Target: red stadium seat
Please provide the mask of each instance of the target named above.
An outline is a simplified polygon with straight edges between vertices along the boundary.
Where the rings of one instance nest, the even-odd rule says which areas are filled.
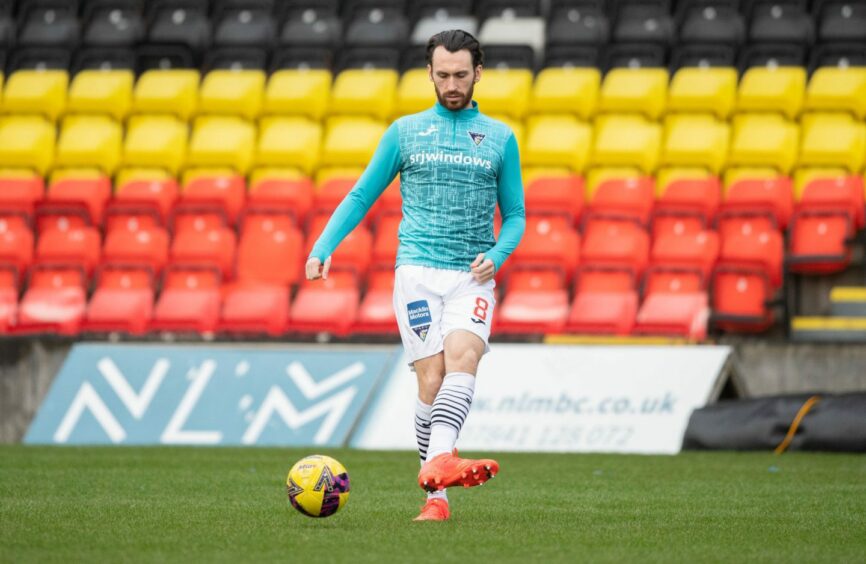
[[[82,329],[88,332],[120,332],[135,335],[141,335],[147,332],[153,311],[154,297],[153,275],[145,269],[108,267],[100,270],[97,277],[97,286],[89,303]]]
[[[746,179],[735,182],[731,185],[720,207],[719,216],[720,223],[725,218],[733,218],[745,216],[764,216],[772,219],[778,229],[786,229],[793,211],[793,199],[791,181],[787,176],[763,179]]]
[[[184,332],[193,332],[208,334],[215,332],[219,318],[221,301],[219,272],[215,269],[188,269],[181,267],[167,269],[161,294],[158,298],[150,324],[150,330]]]
[[[654,204],[655,192],[654,180],[649,177],[612,179],[602,182],[597,188],[588,205],[588,211],[591,216],[618,219],[627,219],[638,223],[643,226],[648,226]]]
[[[252,185],[248,197],[248,210],[273,210],[291,213],[298,224],[302,224],[313,206],[314,188],[310,179],[293,179],[267,178]]]
[[[0,267],[11,268],[19,277],[23,277],[33,260],[34,254],[34,235],[27,225],[10,217],[1,217],[0,222]]]
[[[157,227],[145,228],[136,231],[131,231],[124,229],[119,229],[112,231],[107,234],[103,249],[103,263],[110,264],[135,265],[150,268],[155,276],[159,275],[168,260],[169,242],[169,235],[164,229]]]
[[[784,247],[782,235],[777,231],[768,230],[764,232],[737,233],[723,239],[719,256],[718,266],[733,267],[761,272],[767,277],[768,281],[773,288],[780,288],[782,284]]]
[[[654,267],[650,266],[647,271],[644,278],[643,292],[647,296],[658,293],[690,293],[704,291],[709,283],[709,273],[706,277],[697,269],[685,270],[676,268]]]
[[[525,205],[527,214],[565,214],[574,225],[578,225],[584,208],[584,195],[585,191],[583,178],[574,175],[566,177],[539,177],[529,183],[525,191]]]
[[[790,271],[795,272],[817,274],[828,274],[845,270],[851,262],[851,250],[850,243],[854,234],[853,219],[845,209],[831,210],[812,209],[795,212],[790,228],[789,245],[787,260]]]
[[[44,198],[45,187],[42,177],[0,177],[0,216],[13,215],[18,215],[26,219],[30,219],[34,216],[36,204]]]
[[[631,221],[616,221],[594,219],[587,223],[580,251],[581,262],[587,265],[599,267],[629,267],[639,278],[648,262],[650,246],[649,234],[642,228]]]
[[[100,232],[95,228],[86,226],[64,230],[55,228],[42,233],[39,238],[36,251],[36,261],[41,264],[64,265],[82,267],[89,277],[100,260],[101,240]]]
[[[275,209],[256,208],[248,207],[243,214],[240,227],[241,235],[249,230],[263,230],[267,232],[278,230],[288,230],[295,229],[296,224],[294,215],[283,210]]]
[[[170,262],[175,265],[196,266],[213,266],[220,270],[224,281],[233,278],[236,249],[237,244],[234,231],[226,227],[204,230],[185,230],[177,232],[172,241],[170,252]]]
[[[360,292],[356,273],[351,270],[339,270],[332,270],[326,280],[308,281],[301,286],[291,307],[290,322],[290,330],[305,333],[329,333],[340,336],[348,335],[357,318],[360,299]]]
[[[735,332],[762,332],[771,327],[774,322],[773,312],[768,303],[773,297],[774,291],[766,274],[762,270],[720,266],[715,271],[713,276],[712,307],[712,319],[715,326],[723,330]]]
[[[273,223],[263,223],[245,229],[240,239],[238,247],[236,273],[238,281],[264,283],[287,287],[297,282],[301,273],[304,259],[303,252],[303,236],[296,226],[280,226]]]
[[[568,333],[622,335],[630,334],[633,326],[638,304],[638,295],[636,290],[634,273],[627,269],[603,269],[581,268],[578,273],[574,297],[564,329]]]
[[[366,292],[359,306],[358,319],[353,329],[355,333],[398,335],[399,331],[393,305],[394,269],[378,269],[370,272],[366,287]]]
[[[28,334],[39,333],[53,333],[70,336],[78,334],[86,309],[86,277],[82,269],[66,267],[35,267],[32,272],[28,287],[20,303],[16,332]]]
[[[249,283],[232,285],[224,290],[224,297],[219,320],[218,328],[222,332],[245,334],[267,334],[274,337],[284,334],[287,330],[289,319],[289,288],[284,286]]]
[[[806,185],[800,200],[795,207],[795,213],[799,211],[816,210],[834,211],[841,210],[851,217],[855,231],[866,227],[866,209],[864,209],[864,179],[858,176],[842,176],[844,177],[824,178],[816,179]]]
[[[498,332],[517,334],[544,333],[555,333],[561,330],[568,314],[568,292],[565,285],[565,274],[561,268],[549,268],[545,269],[513,269],[507,278],[507,290],[496,314]]]
[[[362,223],[357,226],[345,237],[332,254],[332,263],[339,268],[353,268],[361,278],[365,275],[370,265],[373,242],[373,238],[370,232]],[[331,214],[315,213],[311,218],[305,245],[305,253],[308,257],[316,241],[323,231]]]
[[[201,216],[223,218],[228,225],[235,225],[239,215],[246,203],[246,186],[244,177],[237,175],[226,175],[224,176],[203,176],[194,178],[185,185],[181,194],[180,200],[176,205],[174,211],[174,221],[175,229],[181,229],[177,222],[181,220],[181,216]],[[207,225],[212,226],[213,222]]]
[[[700,341],[706,338],[709,315],[708,297],[706,292],[669,293],[661,292],[648,295],[637,312],[635,325],[632,331],[636,334],[663,335],[681,337],[696,341]]]
[[[579,261],[580,237],[572,226],[572,222],[567,217],[551,215],[529,215],[526,221],[526,228],[523,238],[511,257],[512,267],[526,266],[557,267],[564,269],[568,283],[573,276]]]
[[[668,185],[660,198],[656,201],[652,218],[652,229],[654,238],[667,233],[682,234],[701,231],[713,225],[720,204],[721,194],[720,181],[715,177],[699,179],[686,179],[674,180]]]
[[[17,320],[18,300],[18,277],[13,269],[0,267],[0,334],[6,334],[13,330]]]
[[[179,192],[177,183],[174,179],[154,180],[136,180],[126,183],[118,189],[114,198],[110,201],[106,210],[106,232],[119,227],[135,230],[141,227],[167,226],[173,207],[177,201]]]
[[[313,207],[316,212],[325,212],[330,213],[335,209],[355,185],[358,179],[354,178],[340,177],[335,177],[326,181],[319,186],[314,195],[314,202]]]
[[[400,215],[387,214],[379,218],[374,227],[374,236],[372,250],[372,263],[374,267],[381,268],[393,268],[396,263],[397,254],[399,245],[399,229],[402,219]]]
[[[377,220],[386,215],[400,215],[402,212],[402,197],[400,184],[398,176],[383,192],[377,200],[373,207],[369,216],[371,222],[375,223]]]
[[[95,177],[93,178],[65,178],[53,183],[49,188],[45,199],[38,204],[36,208],[39,232],[43,232],[53,227],[63,228],[90,225],[98,226],[102,224],[104,211],[111,197],[112,188],[110,177]]]
[[[670,234],[661,235],[653,241],[650,258],[652,266],[692,270],[698,271],[704,278],[708,279],[719,255],[720,243],[718,233],[711,231],[704,231],[694,234],[686,234],[682,235]]]

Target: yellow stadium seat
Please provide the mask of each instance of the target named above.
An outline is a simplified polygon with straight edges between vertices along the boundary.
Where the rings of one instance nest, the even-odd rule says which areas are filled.
[[[625,179],[632,178],[636,179],[642,177],[642,172],[634,167],[601,167],[590,169],[586,175],[586,198],[589,202],[594,195],[596,190],[600,184],[608,180],[615,179]]]
[[[116,172],[114,186],[119,188],[134,180],[166,180],[170,178],[174,178],[174,174],[169,174],[167,170],[163,168],[152,168],[122,167]]]
[[[121,156],[122,128],[118,122],[107,116],[81,116],[69,116],[64,119],[57,145],[57,152],[55,165],[59,167],[91,167],[96,168],[111,176],[119,164]]]
[[[592,138],[592,131],[589,125],[572,116],[558,115],[538,116],[528,119],[528,134],[525,145],[521,153],[522,164],[526,166],[561,166],[578,173],[583,171],[588,161]]]
[[[99,168],[83,166],[85,167],[72,167],[56,168],[52,170],[47,180],[49,186],[61,181],[68,180],[87,180],[104,179],[106,176],[105,172]]]
[[[252,164],[255,145],[255,128],[250,122],[234,116],[202,116],[195,121],[187,158],[187,167],[200,167],[228,168],[240,174],[246,174]]]
[[[325,166],[353,167],[357,166],[365,167],[372,156],[386,128],[383,122],[365,117],[334,117],[328,120],[320,160],[320,165]]]
[[[594,68],[572,68],[550,67],[539,72],[533,85],[530,112],[535,113],[571,113],[584,120],[589,120],[594,115],[598,99],[601,80],[600,72]]]
[[[525,130],[523,122],[506,115],[488,115],[488,116],[501,122],[508,126],[512,131],[518,144],[518,148],[521,150],[523,149],[526,137],[525,136]]]
[[[250,175],[250,179],[249,184],[251,189],[263,180],[271,179],[300,180],[310,177],[297,169],[293,168],[269,167],[259,167],[253,169]]]
[[[264,72],[259,70],[213,70],[204,77],[199,93],[199,103],[198,112],[202,114],[239,116],[246,119],[255,119],[260,113],[262,107],[266,77]]]
[[[736,69],[721,67],[685,67],[676,72],[671,82],[668,100],[668,111],[672,113],[711,113],[723,120],[727,119],[733,110],[736,101],[738,76]]]
[[[163,168],[175,176],[179,172],[185,162],[187,146],[188,128],[186,123],[173,116],[166,115],[156,116],[134,116],[129,120],[124,147],[123,163],[124,167]]]
[[[866,116],[866,68],[860,67],[823,67],[817,69],[812,75],[807,88],[805,105],[805,109],[809,111],[840,111],[849,112],[858,119],[863,120]]]
[[[396,71],[387,69],[350,69],[340,72],[335,79],[331,94],[329,113],[333,115],[348,115],[367,116],[383,120],[389,118],[393,112],[394,108],[398,78]]]
[[[659,167],[656,176],[656,196],[659,198],[673,181],[687,179],[704,179],[713,176],[706,168],[700,167],[680,167],[676,166],[668,167]]]
[[[593,166],[614,167],[635,167],[645,174],[652,174],[658,165],[662,134],[661,126],[638,115],[612,115],[600,117],[596,120],[592,160]]]
[[[0,120],[0,167],[28,168],[43,176],[49,171],[53,164],[55,152],[55,129],[54,124],[39,116],[8,116]]]
[[[421,112],[433,106],[435,99],[435,90],[426,68],[408,69],[401,77],[397,89],[397,98],[395,115],[406,115]]]
[[[483,71],[480,81],[476,84],[473,98],[479,102],[479,110],[488,114],[502,114],[521,120],[528,110],[533,76],[529,70],[523,69],[488,69]]]
[[[665,109],[668,87],[668,71],[661,68],[615,68],[607,73],[601,86],[599,108],[599,112],[610,113],[640,113],[652,120],[658,119]]]
[[[200,76],[198,70],[184,69],[172,69],[170,70],[150,70],[143,73],[136,83],[133,95],[133,105],[132,109],[133,113],[156,114],[174,114],[184,121],[189,120],[197,108]]]
[[[41,114],[54,122],[62,114],[66,106],[69,77],[67,71],[57,70],[19,70],[10,75],[5,86],[3,105],[4,112],[10,114]]]
[[[799,113],[802,108],[805,93],[806,77],[806,69],[799,67],[752,67],[745,72],[740,83],[737,101],[737,112],[778,112],[790,119],[794,119]]]
[[[524,186],[529,186],[535,179],[542,178],[570,178],[574,176],[574,173],[567,167],[523,167],[521,172]]]
[[[263,111],[265,115],[302,115],[318,121],[325,115],[330,96],[332,77],[330,70],[318,69],[288,69],[277,71],[271,75],[266,88]]]
[[[793,172],[794,195],[796,200],[800,199],[804,190],[806,185],[812,181],[821,178],[831,178],[848,176],[849,172],[844,168],[840,167],[807,167],[803,168],[799,168]]]
[[[324,167],[319,169],[315,175],[315,182],[316,186],[320,186],[329,181],[335,179],[357,179],[361,176],[365,169],[363,166],[336,166],[334,167]]]
[[[866,159],[866,125],[847,114],[808,114],[802,118],[802,129],[799,166],[821,166],[842,167],[852,174],[860,172]]]
[[[788,174],[796,162],[799,139],[798,126],[778,114],[746,114],[736,116],[733,122],[733,133],[728,162],[729,166],[764,167],[772,167],[779,173]]]
[[[131,107],[134,76],[130,70],[82,70],[75,75],[70,86],[67,109],[67,113],[86,114],[105,114],[117,120],[123,120],[129,112]]]
[[[262,120],[260,124],[259,133],[255,163],[257,167],[269,166],[282,167],[295,167],[310,176],[317,166],[322,135],[322,128],[320,124],[302,117],[270,117]]]
[[[771,179],[779,177],[779,171],[772,167],[747,166],[743,167],[734,166],[727,169],[724,174],[724,181],[723,188],[725,193],[735,183],[741,180],[748,179]]]
[[[662,164],[668,166],[704,167],[713,174],[718,174],[724,167],[727,156],[729,141],[729,127],[726,122],[721,122],[711,115],[699,114],[669,115],[665,121],[665,137],[662,155]]]

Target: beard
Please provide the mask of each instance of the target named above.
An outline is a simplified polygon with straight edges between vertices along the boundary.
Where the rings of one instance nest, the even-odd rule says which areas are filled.
[[[468,106],[472,98],[474,91],[474,82],[465,94],[458,91],[454,91],[442,92],[434,86],[439,103],[444,107],[450,110],[455,111],[463,109]],[[452,95],[458,95],[458,97],[452,98],[448,98]]]

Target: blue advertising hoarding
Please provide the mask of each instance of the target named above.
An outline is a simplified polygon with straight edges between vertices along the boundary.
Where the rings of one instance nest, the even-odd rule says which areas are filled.
[[[78,344],[73,347],[23,440],[31,444],[139,444],[337,446],[345,444],[355,423],[380,381],[391,372],[399,353],[397,347],[374,348],[246,348],[196,345],[184,346]]]

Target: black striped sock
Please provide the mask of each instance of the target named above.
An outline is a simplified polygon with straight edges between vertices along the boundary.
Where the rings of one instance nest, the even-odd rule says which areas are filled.
[[[415,415],[414,424],[419,455],[421,464],[426,461],[431,431],[431,416],[432,406],[428,404],[423,403],[420,399],[416,399]]]
[[[467,373],[454,372],[446,375],[442,385],[432,405],[431,418],[431,431],[427,454],[428,460],[444,452],[451,452],[454,447],[456,440],[469,412],[474,394],[475,377]]]

